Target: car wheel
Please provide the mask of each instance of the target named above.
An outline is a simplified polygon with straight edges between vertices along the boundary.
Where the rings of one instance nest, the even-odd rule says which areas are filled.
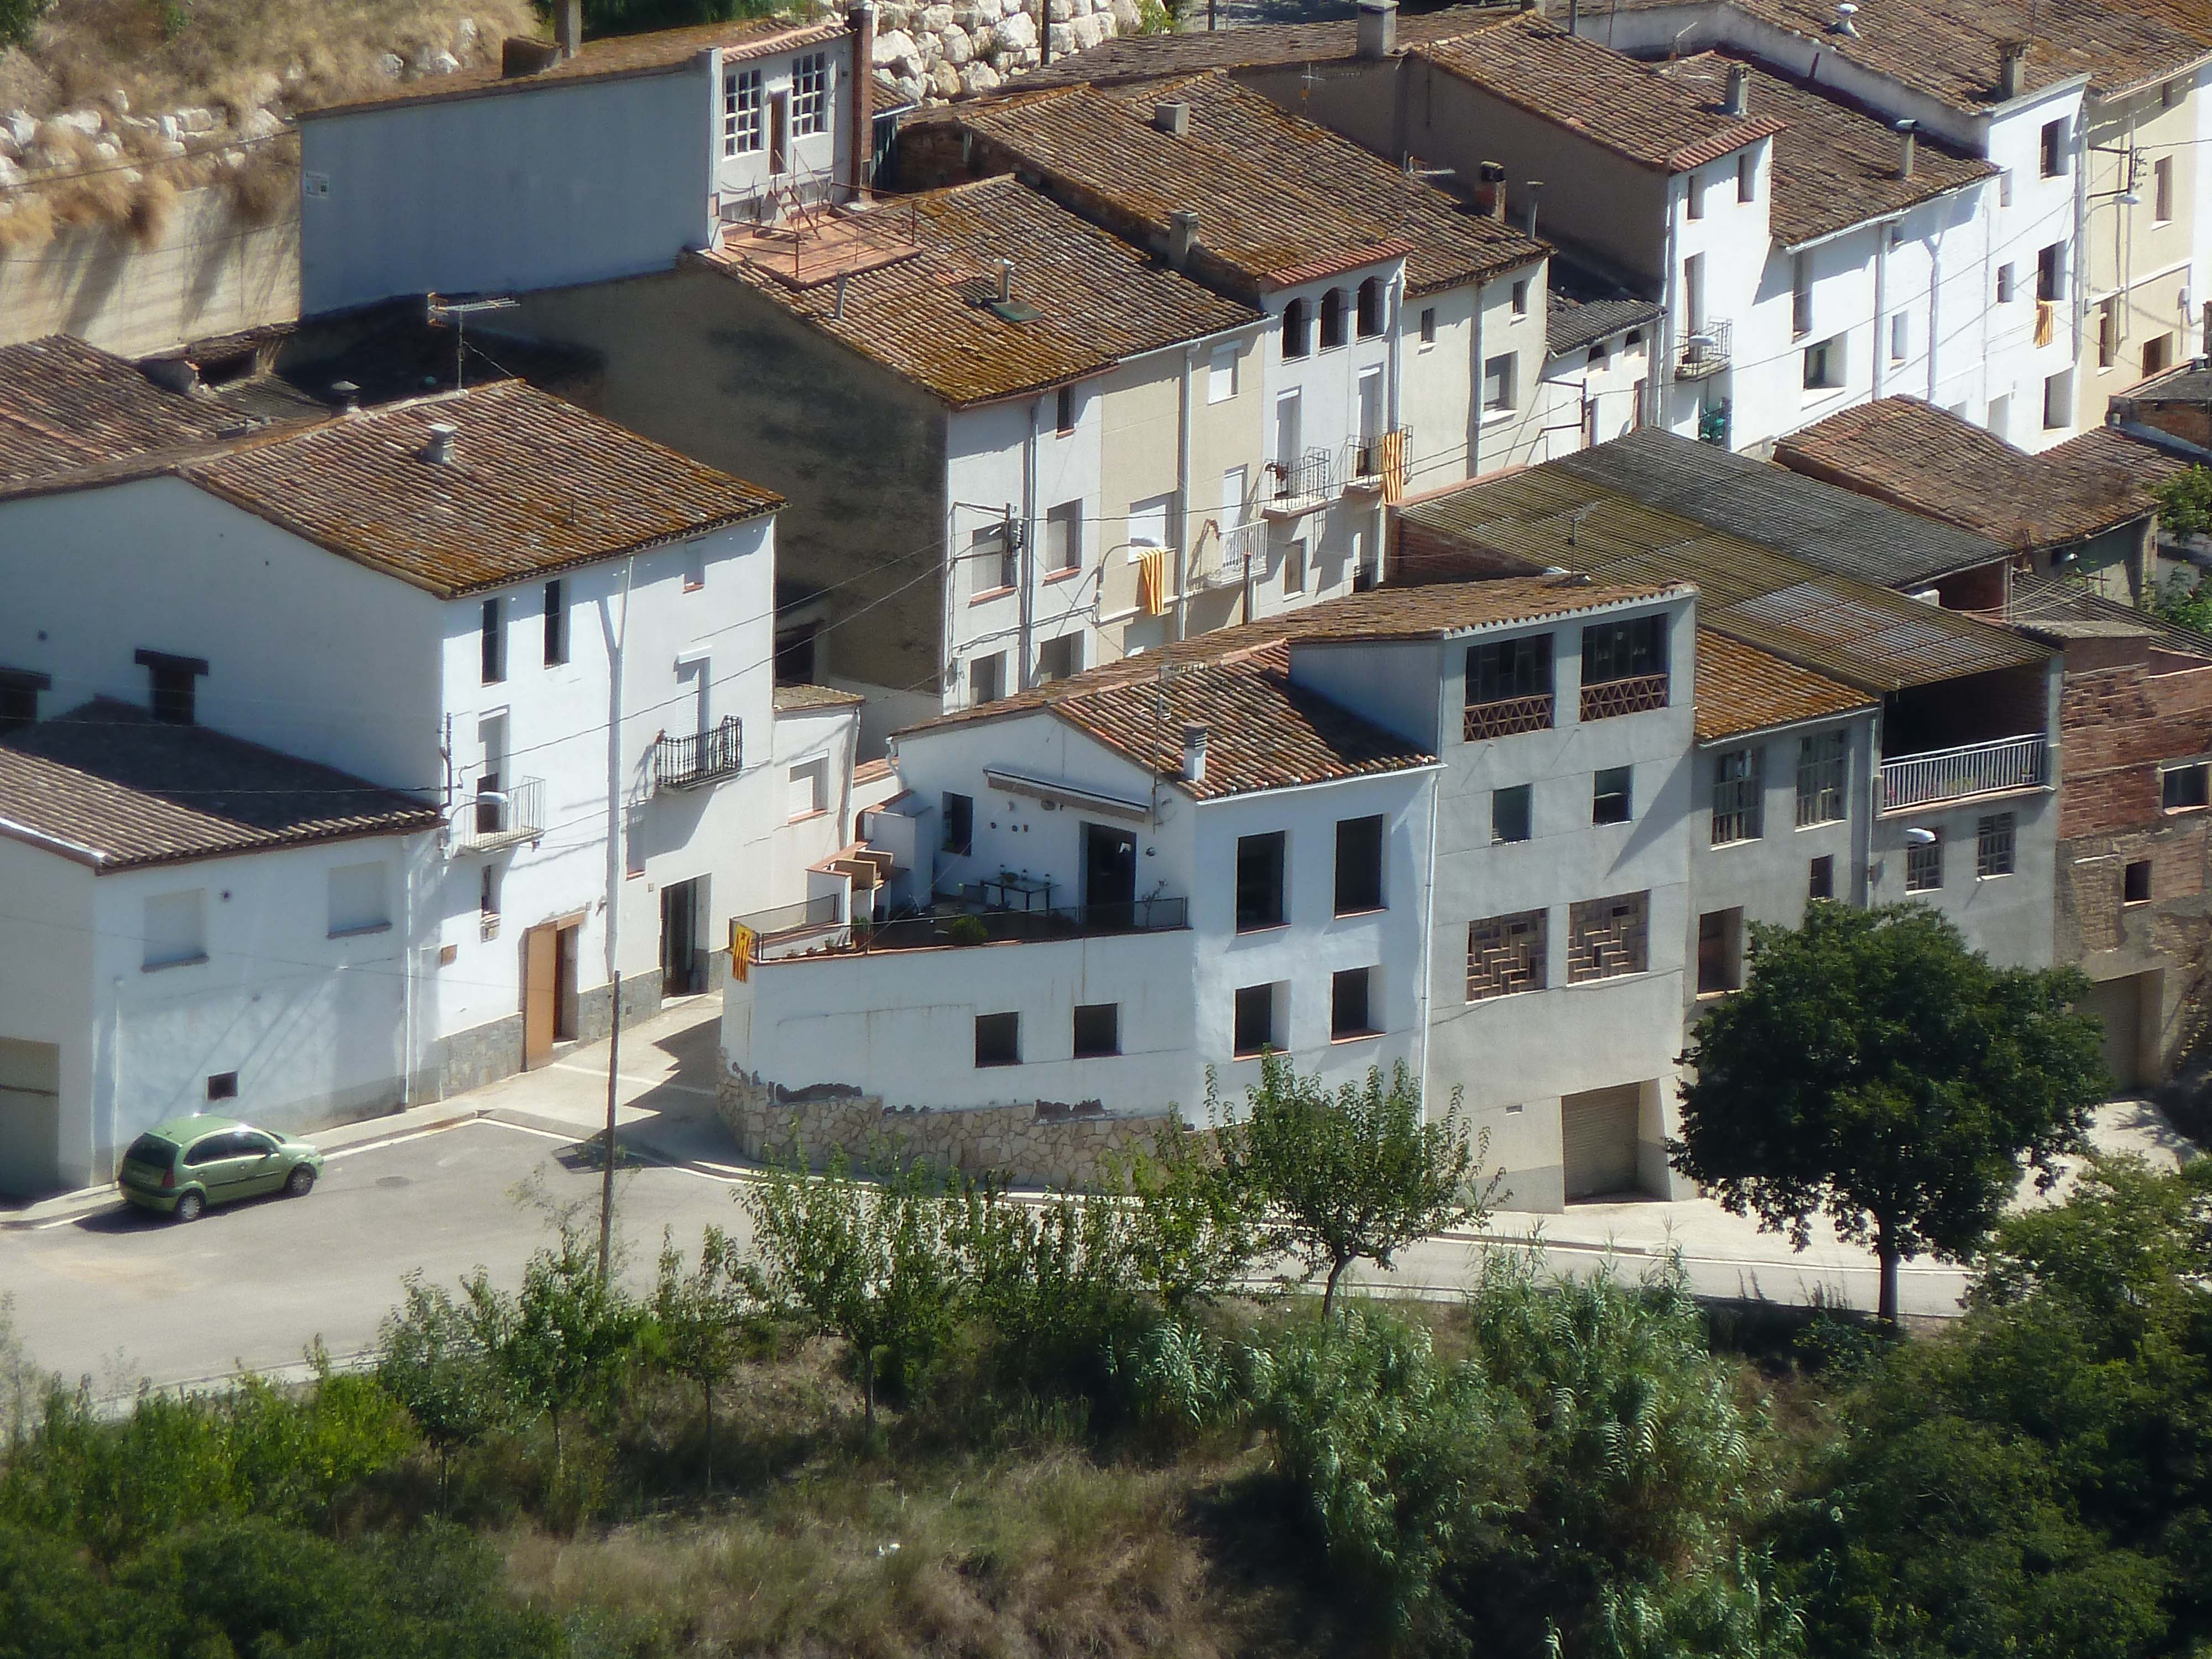
[[[173,1218],[180,1223],[187,1223],[198,1219],[205,1207],[204,1198],[196,1192],[187,1192],[178,1199],[172,1212]]]
[[[287,1176],[284,1190],[291,1197],[307,1196],[316,1182],[316,1172],[311,1166],[302,1164],[295,1166]]]

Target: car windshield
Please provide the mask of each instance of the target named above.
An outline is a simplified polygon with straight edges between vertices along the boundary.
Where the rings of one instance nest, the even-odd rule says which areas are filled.
[[[165,1169],[173,1167],[178,1150],[173,1143],[148,1134],[140,1136],[131,1144],[125,1155],[127,1160]]]

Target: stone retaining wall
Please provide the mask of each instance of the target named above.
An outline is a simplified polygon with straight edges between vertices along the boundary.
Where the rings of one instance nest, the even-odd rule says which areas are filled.
[[[1108,1116],[1093,1103],[1060,1105],[1044,1101],[954,1110],[888,1107],[881,1097],[832,1085],[793,1092],[724,1063],[718,1088],[718,1110],[744,1157],[760,1162],[782,1161],[802,1149],[811,1168],[821,1169],[834,1147],[857,1162],[887,1154],[969,1174],[996,1173],[1019,1185],[1077,1188],[1098,1179],[1106,1159],[1149,1145],[1169,1115]]]
[[[1055,59],[1096,46],[1104,40],[1139,31],[1142,20],[1139,0],[962,0],[962,3],[879,4],[873,63],[912,100],[933,101],[993,89],[1023,70],[1036,67],[1048,56]]]

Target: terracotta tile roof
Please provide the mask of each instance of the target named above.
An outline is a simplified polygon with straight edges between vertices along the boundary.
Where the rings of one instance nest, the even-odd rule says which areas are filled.
[[[1579,573],[1572,575],[1533,575],[1421,586],[1380,588],[1340,597],[1275,622],[1292,641],[1383,641],[1455,636],[1480,629],[1548,620],[1619,605],[1688,597],[1694,591],[1686,581],[1598,580]]]
[[[1830,89],[1819,88],[1732,56],[1709,52],[1662,66],[1662,74],[1712,101],[1723,97],[1730,68],[1741,64],[1750,72],[1747,106],[1753,112],[1779,116],[1787,125],[1774,137],[1770,220],[1773,239],[1785,247],[1805,243],[1863,222],[1892,214],[1997,172],[1992,164],[1920,135],[1911,179],[1897,176],[1901,140],[1888,121]]]
[[[1878,707],[1877,698],[1724,635],[1700,627],[1696,640],[1694,733],[1699,742]]]
[[[1097,373],[1121,358],[1255,322],[1260,313],[1194,283],[1007,176],[884,203],[874,209],[902,237],[912,228],[917,252],[848,276],[840,316],[836,282],[799,289],[727,251],[699,257],[815,327],[960,409]],[[1013,297],[1039,315],[1015,322],[989,308],[998,292],[1000,258],[1014,260]]]
[[[194,485],[323,547],[447,599],[665,543],[775,510],[780,496],[682,456],[517,380],[373,411],[178,468]],[[424,458],[433,423],[457,427],[452,459],[441,465]]]
[[[1262,164],[1274,177],[1307,180],[1322,186],[1334,203],[1411,244],[1406,266],[1409,293],[1418,297],[1544,258],[1547,246],[1476,211],[1472,206],[1315,123],[1297,118],[1267,99],[1217,73],[1149,86],[1135,95],[1122,94],[1138,119],[1148,121],[1157,101],[1180,101],[1188,105],[1191,133]]]
[[[65,844],[100,872],[357,836],[421,831],[439,824],[439,809],[343,773],[197,726],[160,724],[144,709],[100,698],[58,717],[0,734],[0,822]]]
[[[808,684],[779,684],[773,690],[774,708],[779,712],[805,712],[860,705],[866,701],[862,695],[825,685]]]
[[[503,76],[497,63],[448,75],[396,84],[386,90],[300,112],[302,120],[348,112],[526,91],[544,87],[671,71],[681,68],[711,49],[721,48],[725,63],[797,50],[842,39],[849,32],[842,21],[795,27],[787,20],[769,17],[585,40],[575,57],[527,75]],[[702,111],[702,131],[709,116]]]
[[[1243,25],[1231,28],[1115,37],[1086,52],[1055,58],[1050,64],[1021,76],[1019,86],[1076,82],[1103,86],[1214,70],[1277,66],[1343,60],[1356,55],[1357,19],[1347,17],[1311,22]],[[1400,51],[1496,24],[1500,14],[1497,5],[1455,5],[1423,15],[1401,11],[1395,27]]]
[[[1952,524],[2014,549],[2054,546],[2095,535],[2154,510],[2149,484],[2183,469],[2184,464],[2123,434],[2096,429],[2038,456],[2025,453],[1961,417],[1917,398],[1894,397],[1844,410],[1777,442],[1776,460],[1804,474]]]
[[[263,424],[251,414],[214,398],[185,395],[158,386],[130,362],[65,336],[57,336],[0,347],[0,496],[69,477],[89,469],[118,467],[175,452],[196,449],[252,431]]]
[[[1175,137],[1152,125],[1150,100],[1073,86],[1026,93],[982,104],[958,105],[918,117],[902,130],[902,155],[928,143],[933,131],[971,135],[970,166],[980,171],[1028,170],[1042,176],[1049,193],[1115,231],[1152,246],[1164,246],[1174,212],[1190,210],[1200,216],[1188,270],[1196,278],[1251,301],[1265,292],[1400,258],[1413,251],[1396,216],[1377,216],[1336,197],[1328,180],[1300,180],[1205,134],[1195,119],[1188,136]],[[1222,99],[1259,95],[1226,88]]]
[[[1643,64],[1536,18],[1525,19],[1416,50],[1413,55],[1550,124],[1566,129],[1645,167],[1674,173],[1715,161],[1778,131],[1779,118],[1756,111],[1743,119],[1720,113],[1716,102],[1698,96]]]
[[[1212,635],[1202,651],[1176,653],[1177,671],[1161,675],[1161,654],[1128,659],[1019,696],[909,727],[902,737],[951,726],[1047,711],[1198,800],[1216,799],[1261,790],[1312,785],[1433,765],[1436,758],[1290,680],[1287,645],[1280,639],[1242,639],[1227,650]],[[1180,781],[1182,727],[1202,723],[1209,730],[1206,776],[1197,784]]]

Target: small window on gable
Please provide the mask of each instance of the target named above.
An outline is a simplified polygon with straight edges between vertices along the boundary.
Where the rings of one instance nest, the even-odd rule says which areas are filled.
[[[193,889],[186,891],[154,896],[144,900],[142,967],[146,970],[206,961],[205,890]]]
[[[706,586],[707,576],[705,550],[696,541],[685,545],[683,574],[683,588],[685,592],[701,592]]]
[[[1437,335],[1437,312],[1434,307],[1422,308],[1419,316],[1419,343],[1425,349],[1436,344]]]
[[[1686,216],[1693,221],[1705,217],[1705,180],[1702,173],[1695,172],[1689,174],[1686,182]]]
[[[794,137],[824,133],[829,128],[827,86],[829,75],[826,53],[814,52],[794,58],[792,66],[791,125]]]
[[[149,671],[150,709],[156,721],[188,726],[196,722],[196,681],[210,671],[207,660],[141,649],[135,654],[137,664]]]
[[[1055,396],[1055,425],[1057,433],[1062,436],[1074,432],[1076,423],[1076,399],[1073,387],[1066,386],[1058,388]]]
[[[1286,359],[1303,358],[1310,355],[1311,349],[1311,314],[1309,301],[1303,297],[1289,301],[1283,310],[1281,323],[1281,356]]]
[[[1384,289],[1380,277],[1370,276],[1361,283],[1357,292],[1357,332],[1361,338],[1369,338],[1381,335],[1384,329]]]
[[[2012,303],[2014,300],[2015,276],[2014,264],[2008,262],[1998,265],[1996,279],[1996,302],[2001,305]]]
[[[543,653],[544,665],[550,666],[565,664],[568,660],[568,621],[563,582],[555,579],[545,583],[544,592]]]
[[[2129,861],[2124,867],[2123,903],[2130,905],[2149,902],[2153,896],[2153,865],[2149,859]]]
[[[1326,350],[1342,346],[1346,340],[1345,299],[1342,289],[1330,289],[1322,295],[1319,308],[1320,349]]]
[[[825,757],[817,757],[788,768],[788,817],[793,822],[826,811],[828,805],[828,764]]]
[[[1840,388],[1844,383],[1844,337],[1838,336],[1806,348],[1803,352],[1802,377],[1804,388],[1809,392]]]
[[[1239,354],[1235,343],[1224,343],[1213,348],[1209,359],[1208,398],[1209,404],[1216,404],[1233,398],[1238,392]]]
[[[1517,317],[1528,315],[1529,301],[1529,283],[1527,279],[1516,280],[1511,285],[1510,303],[1511,314]]]
[[[2041,129],[2039,143],[2040,171],[2043,178],[2062,177],[2067,171],[2067,149],[2068,123],[2063,117],[2045,124]]]
[[[503,599],[495,597],[483,600],[480,613],[480,679],[484,685],[502,683],[506,678],[506,647]]]
[[[1339,821],[1336,827],[1336,850],[1334,908],[1337,915],[1349,915],[1381,909],[1383,905],[1383,858],[1386,842],[1384,817],[1377,815]]]
[[[1756,163],[1753,152],[1747,150],[1739,155],[1736,165],[1737,182],[1737,198],[1740,203],[1750,203],[1756,199]]]
[[[331,938],[383,931],[391,926],[388,866],[380,861],[332,867],[327,874],[327,933]]]
[[[1285,834],[1280,831],[1240,836],[1237,841],[1235,895],[1237,931],[1246,932],[1280,927],[1285,921]]]

